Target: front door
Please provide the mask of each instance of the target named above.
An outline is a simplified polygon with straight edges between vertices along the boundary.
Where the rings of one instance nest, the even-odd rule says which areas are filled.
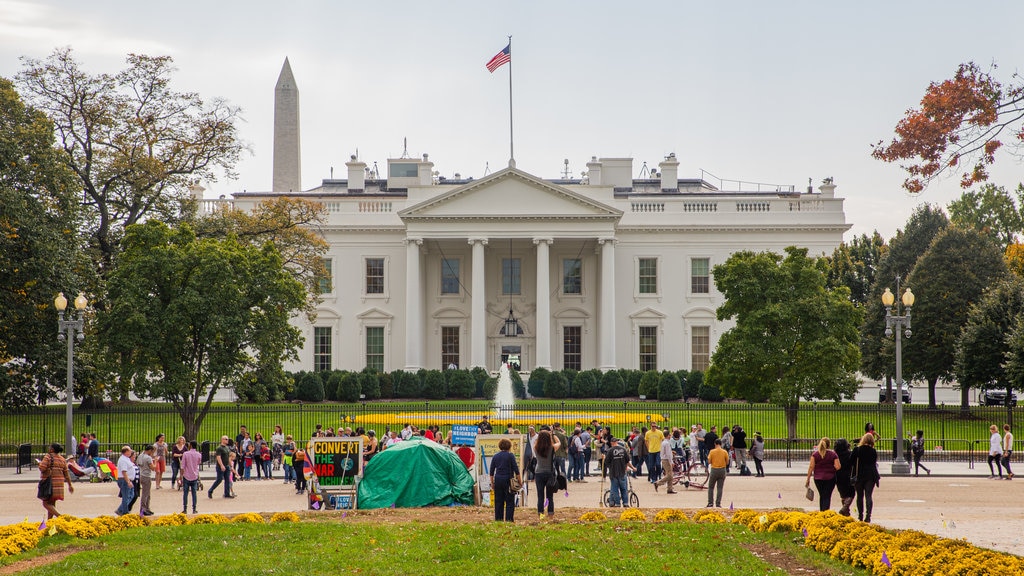
[[[522,367],[522,354],[520,345],[502,345],[500,362],[503,364],[508,362],[510,370],[520,371]]]

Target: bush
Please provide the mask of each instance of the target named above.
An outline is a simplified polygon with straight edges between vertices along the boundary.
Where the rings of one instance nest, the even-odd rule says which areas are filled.
[[[544,368],[538,368],[533,370],[530,374],[527,386],[530,396],[537,397],[545,397],[544,388],[547,377],[550,373],[550,371]]]
[[[644,373],[638,370],[624,369],[619,373],[624,373],[622,376],[624,384],[624,396],[639,396],[639,385]]]
[[[335,401],[342,399],[342,395],[341,384],[346,373],[347,372],[339,370],[331,373],[330,377],[325,381],[325,395],[328,400]]]
[[[396,396],[399,398],[419,398],[421,395],[421,385],[419,377],[413,372],[395,371],[394,378],[396,390]]]
[[[675,401],[681,399],[682,395],[682,389],[676,373],[667,371],[662,374],[660,378],[657,392],[659,401]]]
[[[564,377],[567,384],[567,392],[566,397],[571,396],[571,386],[574,382],[578,374],[578,371],[571,369],[565,369],[561,371],[561,372]]]
[[[717,386],[702,383],[698,392],[698,397],[700,400],[714,402],[719,402],[723,400],[723,397]]]
[[[378,378],[380,389],[380,398],[390,399],[394,398],[394,381],[391,373],[385,373],[387,372],[378,374]]]
[[[310,372],[304,374],[296,386],[296,398],[305,402],[322,402],[325,398],[325,393],[323,383],[319,374]]]
[[[475,397],[485,397],[484,388],[484,384],[490,376],[487,370],[478,366],[471,369],[470,371],[473,381],[473,393]]]
[[[688,372],[685,383],[683,384],[684,398],[695,398],[699,397],[699,391],[703,381],[703,372],[700,371]]]
[[[642,375],[638,388],[638,394],[645,397],[650,400],[656,400],[660,378],[657,371],[651,370]]]
[[[526,399],[526,388],[522,379],[518,371],[514,371],[510,371],[510,378],[511,378],[514,397],[518,399]]]
[[[471,398],[475,390],[475,384],[473,376],[469,371],[463,370],[447,370],[448,377],[447,382],[447,397],[452,398]]]
[[[447,394],[445,379],[441,371],[437,370],[425,371],[425,377],[423,381],[423,386],[422,393],[425,398],[432,399],[445,399]]]
[[[567,383],[565,375],[561,372],[549,372],[544,382],[543,391],[544,398],[565,398],[567,395]]]
[[[610,370],[602,375],[599,385],[598,396],[605,398],[618,398],[623,396],[624,384],[619,371],[615,370]]]
[[[362,393],[368,401],[381,398],[380,386],[377,371],[367,368],[359,374],[359,384]]]
[[[572,387],[572,396],[575,398],[592,398],[596,396],[597,384],[593,374],[589,371],[584,371],[578,373]]]
[[[483,388],[483,395],[484,399],[493,401],[496,397],[497,390],[498,386],[498,379],[495,377],[490,377],[485,381]]]
[[[345,402],[358,402],[360,398],[361,388],[358,374],[350,372],[346,372],[342,377],[338,392],[338,399]]]

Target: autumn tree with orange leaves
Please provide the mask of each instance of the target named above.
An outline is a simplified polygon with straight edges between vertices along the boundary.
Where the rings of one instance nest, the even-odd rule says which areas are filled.
[[[898,162],[910,174],[902,186],[911,193],[920,193],[933,180],[946,173],[960,173],[963,188],[988,180],[988,167],[995,162],[995,153],[1005,144],[1024,150],[1024,78],[1017,74],[1012,75],[1010,84],[1004,85],[993,77],[995,65],[985,72],[977,64],[970,62],[959,66],[953,78],[929,85],[918,109],[909,109],[896,126],[896,136],[887,146],[881,141],[873,148],[872,157],[887,162]]]

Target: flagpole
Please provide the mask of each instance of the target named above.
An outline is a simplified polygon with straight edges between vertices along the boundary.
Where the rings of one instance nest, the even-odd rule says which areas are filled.
[[[509,96],[510,140],[510,159],[509,163],[510,167],[514,167],[515,163],[514,158],[513,122],[512,90],[512,71],[511,48],[511,35],[508,36],[509,44],[508,42],[509,54]]]

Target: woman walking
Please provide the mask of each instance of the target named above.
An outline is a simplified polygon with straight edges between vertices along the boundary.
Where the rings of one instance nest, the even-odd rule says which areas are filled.
[[[857,478],[854,484],[856,495],[856,503],[858,514],[858,519],[870,523],[873,506],[873,489],[879,485],[879,474],[877,468],[877,452],[874,447],[875,443],[875,436],[868,431],[861,439],[857,447],[853,450],[851,459],[853,467],[853,477]]]
[[[162,476],[166,470],[167,466],[168,450],[168,446],[165,439],[165,435],[161,433],[156,436],[154,444],[154,452],[153,456],[154,466],[154,485],[157,490],[162,489]]]
[[[1012,455],[1014,438],[1009,424],[1003,424],[1004,435],[1002,441],[1002,446],[1003,450],[1002,455],[1002,463],[1007,473],[1006,480],[1012,480],[1014,475],[1011,470],[1010,461]]]
[[[764,439],[760,432],[755,432],[754,438],[749,453],[755,464],[756,472],[755,477],[765,477],[762,461],[765,459]]]
[[[921,459],[925,452],[924,448],[923,431],[918,429],[915,436],[911,442],[911,453],[913,457],[914,469],[914,475],[919,476],[919,469],[925,469],[927,474],[930,475],[930,469],[921,464]]]
[[[1003,452],[1003,440],[999,433],[997,425],[990,425],[990,448],[988,456],[988,465],[990,469],[990,474],[989,479],[996,479],[996,470],[998,470],[998,479],[1003,479],[1001,460]],[[993,462],[995,465],[995,469],[993,469]]]
[[[555,452],[561,447],[560,441],[547,430],[541,430],[538,434],[534,452],[537,463],[535,475],[538,514],[544,515],[546,506],[548,517],[554,514],[554,495],[557,490],[557,483],[550,487],[549,483],[554,477],[553,457]]]
[[[174,444],[170,449],[171,478],[171,482],[175,489],[180,489],[182,485],[182,479],[178,477],[181,471],[182,457],[189,447],[184,436],[179,436]]]
[[[841,464],[836,452],[830,449],[831,443],[830,438],[824,437],[819,441],[816,451],[812,453],[809,464],[805,488],[809,488],[812,476],[819,495],[819,511],[829,510],[831,506],[831,497],[836,485],[836,472],[840,469]]]
[[[518,479],[518,486],[522,486],[522,479],[515,456],[510,452],[512,445],[511,441],[507,439],[501,439],[498,445],[499,451],[492,459],[490,467],[490,477],[493,493],[495,521],[514,522],[515,503],[517,492],[512,489],[512,478]]]
[[[856,493],[854,485],[851,481],[852,465],[852,456],[850,444],[845,438],[840,438],[835,443],[835,449],[840,465],[839,469],[836,472],[836,489],[840,496],[842,505],[838,513],[845,516],[850,516],[850,508],[852,504]]]
[[[51,494],[41,499],[43,508],[47,511],[47,520],[61,515],[56,508],[56,502],[64,499],[64,489],[66,484],[69,492],[73,494],[74,491],[66,461],[62,455],[63,447],[60,443],[52,443],[49,448],[47,455],[39,462],[40,480],[49,480]]]

